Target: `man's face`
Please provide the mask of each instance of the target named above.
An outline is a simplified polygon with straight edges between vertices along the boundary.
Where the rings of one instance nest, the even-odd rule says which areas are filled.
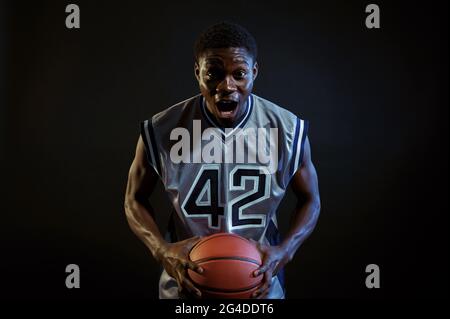
[[[244,112],[247,99],[252,90],[254,81],[257,75],[258,68],[257,64],[245,48],[218,48],[216,49],[208,49],[200,56],[195,64],[195,74],[198,81],[201,93],[204,97],[209,111],[215,116],[219,123],[226,127],[232,127]]]

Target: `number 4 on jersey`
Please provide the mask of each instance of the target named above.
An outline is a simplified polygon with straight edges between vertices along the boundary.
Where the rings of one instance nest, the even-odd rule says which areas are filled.
[[[185,213],[191,217],[208,217],[208,224],[210,228],[219,228],[219,216],[224,214],[224,208],[219,206],[218,186],[219,176],[219,169],[218,165],[213,165],[209,166],[203,166],[196,178],[181,208]]]

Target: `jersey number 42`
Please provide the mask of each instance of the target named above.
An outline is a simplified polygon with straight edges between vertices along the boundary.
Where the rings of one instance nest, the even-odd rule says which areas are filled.
[[[270,197],[270,187],[271,177],[267,169],[262,166],[238,165],[233,168],[229,174],[227,189],[221,193],[219,188],[222,184],[220,178],[220,166],[216,164],[208,164],[203,166],[197,175],[181,207],[182,210],[186,217],[201,217],[208,218],[208,227],[216,229],[220,228],[220,216],[224,216],[224,206],[220,203],[219,193],[229,195],[240,192],[243,193],[226,202],[227,212],[231,228],[236,229],[254,227],[264,227],[266,222],[266,214],[253,211],[252,206]]]

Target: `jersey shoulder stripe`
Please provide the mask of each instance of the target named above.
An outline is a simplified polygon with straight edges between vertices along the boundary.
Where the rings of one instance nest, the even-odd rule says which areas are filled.
[[[267,118],[269,118],[273,125],[277,127],[284,132],[284,135],[291,138],[290,153],[292,157],[290,161],[289,170],[289,179],[295,174],[298,169],[302,165],[304,152],[304,146],[307,135],[308,134],[309,122],[298,117],[293,113],[286,109],[272,102],[258,96],[254,95],[258,106],[256,109],[264,113]]]
[[[160,162],[158,154],[157,146],[152,123],[150,120],[146,120],[140,123],[141,129],[141,136],[144,143],[147,157],[149,163],[155,170],[158,175],[161,175]]]
[[[308,121],[297,118],[293,146],[293,160],[291,163],[291,175],[294,175],[297,171],[299,167],[301,167],[303,161],[304,147],[305,142],[308,131],[309,122]]]
[[[145,147],[147,158],[149,163],[161,178],[163,173],[161,169],[161,154],[165,152],[161,148],[161,134],[158,133],[169,131],[178,126],[183,126],[183,122],[191,119],[193,115],[188,113],[192,113],[195,109],[194,104],[198,103],[200,95],[197,95],[171,106],[164,110],[152,116],[153,117],[140,123],[141,130],[141,134]]]

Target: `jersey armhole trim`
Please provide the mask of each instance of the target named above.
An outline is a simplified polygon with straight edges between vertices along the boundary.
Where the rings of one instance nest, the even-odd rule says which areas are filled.
[[[141,122],[141,134],[145,147],[148,161],[155,170],[158,175],[161,176],[161,170],[159,160],[158,152],[154,135],[153,126],[149,120],[144,120],[146,121]]]
[[[297,118],[296,126],[294,136],[292,157],[290,169],[291,173],[290,175],[293,176],[297,172],[298,168],[302,165],[304,150],[304,145],[308,131],[309,126],[309,122],[301,119]]]
[[[304,151],[304,147],[306,139],[308,132],[309,126],[309,122],[305,120],[303,120],[304,124],[303,126],[304,126],[302,135],[301,139],[300,152],[298,164],[298,167],[302,167],[301,166],[303,162]]]

